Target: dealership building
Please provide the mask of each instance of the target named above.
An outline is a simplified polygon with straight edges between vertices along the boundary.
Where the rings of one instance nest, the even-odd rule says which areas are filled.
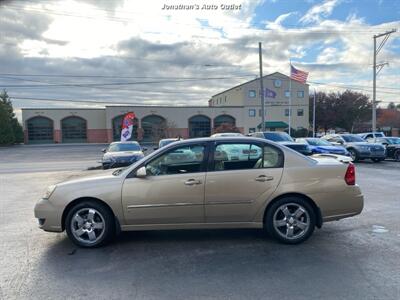
[[[22,108],[22,118],[26,143],[30,144],[47,143],[107,143],[120,140],[120,135],[123,116],[129,112],[134,112],[136,116],[132,139],[141,142],[153,142],[162,137],[180,136],[184,138],[189,138],[210,136],[214,130],[223,124],[228,124],[236,127],[243,133],[253,132],[261,129],[261,110],[260,79],[255,79],[226,90],[211,97],[207,106],[122,106],[110,105],[100,109],[78,108]],[[291,94],[291,127],[296,130],[309,127],[309,85],[292,80],[290,93],[290,77],[277,72],[263,77],[265,101],[265,125],[267,130],[283,131],[288,128],[289,114],[289,99]]]

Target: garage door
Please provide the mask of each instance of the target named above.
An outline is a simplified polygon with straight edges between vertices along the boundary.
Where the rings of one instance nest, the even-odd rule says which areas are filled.
[[[62,120],[61,122],[62,142],[65,143],[83,143],[87,142],[87,131],[86,120],[83,119],[78,117],[72,116],[74,117],[68,117]]]
[[[45,117],[43,117],[37,116],[39,117],[34,117],[30,119],[27,121],[28,137],[28,143],[33,144],[48,143],[52,143],[54,142],[53,133],[53,122],[52,120]]]

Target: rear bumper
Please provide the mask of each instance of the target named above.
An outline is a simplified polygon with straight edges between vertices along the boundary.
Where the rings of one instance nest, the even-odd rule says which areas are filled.
[[[37,218],[39,223],[39,227],[45,231],[56,232],[62,232],[61,216],[57,212],[57,210],[51,202],[47,199],[40,199],[36,204],[34,210],[34,214],[35,218]]]
[[[362,212],[364,205],[364,197],[358,185],[352,186],[347,186],[345,190],[334,198],[330,195],[320,195],[319,204],[321,211],[323,222],[333,221],[349,217],[360,214]]]

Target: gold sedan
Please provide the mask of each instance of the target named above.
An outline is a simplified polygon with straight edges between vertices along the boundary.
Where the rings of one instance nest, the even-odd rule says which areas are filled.
[[[35,206],[34,213],[39,222],[39,227],[46,231],[59,232],[65,230],[72,241],[81,247],[96,247],[109,242],[118,231],[176,229],[236,228],[264,228],[274,238],[284,243],[297,244],[309,238],[316,227],[320,228],[324,222],[337,220],[359,214],[363,207],[363,196],[355,180],[354,164],[341,162],[330,157],[312,158],[304,156],[284,146],[262,139],[243,137],[194,139],[176,142],[160,149],[127,168],[103,172],[99,175],[71,180],[49,187],[45,195]]]

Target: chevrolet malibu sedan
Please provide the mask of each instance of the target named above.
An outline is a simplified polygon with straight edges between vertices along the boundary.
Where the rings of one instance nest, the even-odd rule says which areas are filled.
[[[224,138],[208,138],[194,139],[172,143],[154,152],[130,166],[123,169],[102,171],[96,175],[70,180],[51,186],[35,206],[34,213],[42,230],[54,232],[66,231],[70,239],[76,244],[83,247],[95,247],[107,243],[120,231],[175,229],[236,228],[263,228],[273,237],[283,243],[296,244],[304,241],[310,237],[316,227],[321,228],[322,223],[358,215],[363,209],[363,196],[355,180],[355,169],[353,164],[346,164],[329,157],[315,158],[306,157],[285,146],[263,139],[243,137]]]

